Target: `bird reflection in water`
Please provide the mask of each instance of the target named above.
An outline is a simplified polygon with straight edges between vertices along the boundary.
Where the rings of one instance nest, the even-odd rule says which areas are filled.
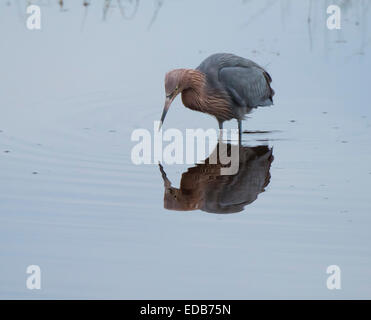
[[[239,169],[237,173],[233,175],[222,175],[220,170],[224,165],[220,163],[219,157],[216,164],[211,164],[209,160],[211,156],[202,163],[190,168],[185,172],[182,175],[179,189],[172,186],[170,181],[167,177],[163,167],[159,164],[164,184],[165,191],[164,198],[164,205],[165,209],[182,211],[201,210],[206,212],[224,214],[240,212],[248,205],[255,201],[260,193],[264,192],[270,181],[270,169],[273,158],[272,149],[265,145],[250,147],[239,145],[231,145],[229,142],[226,147],[230,150],[230,148],[239,148]],[[213,152],[217,152],[222,142],[219,142]]]

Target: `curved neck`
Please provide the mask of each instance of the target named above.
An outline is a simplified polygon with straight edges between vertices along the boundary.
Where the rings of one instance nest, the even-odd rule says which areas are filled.
[[[223,121],[232,119],[234,115],[230,107],[229,108],[230,102],[228,95],[224,91],[216,89],[212,90],[207,86],[206,75],[198,70],[190,69],[183,69],[182,72],[181,84],[182,92],[182,100],[184,105],[190,109],[210,114]]]
[[[206,80],[205,75],[201,72],[197,70],[191,69],[184,69],[182,78],[182,82],[181,86],[183,90],[191,89],[195,91],[196,93],[200,95],[203,93],[206,82]]]

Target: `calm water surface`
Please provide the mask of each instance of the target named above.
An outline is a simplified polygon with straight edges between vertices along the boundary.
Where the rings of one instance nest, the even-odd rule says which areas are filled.
[[[370,60],[369,1],[343,1],[342,30],[326,30],[326,1],[281,1],[141,1],[135,10],[135,2],[123,2],[125,14],[135,13],[132,19],[123,19],[118,7],[109,8],[103,21],[103,3],[96,2],[86,9],[74,2],[66,2],[63,12],[56,4],[42,5],[42,30],[30,31],[25,28],[25,4],[0,2],[0,35],[3,41],[0,57],[0,298],[239,298],[371,298],[371,202],[371,114],[368,100]],[[163,75],[170,69],[181,67],[194,68],[210,53],[231,52],[254,60],[266,68],[272,76],[276,93],[274,107],[257,109],[243,124],[244,133],[239,173],[232,177],[219,177],[215,165],[133,165],[130,154],[135,143],[130,140],[132,130],[143,127],[153,132],[153,121],[160,118],[164,100]],[[186,109],[177,98],[169,112],[163,129],[217,128],[217,122],[209,116]],[[42,290],[26,289],[26,267],[32,264],[40,265],[42,273]],[[330,264],[341,267],[342,290],[328,290],[326,269]],[[234,129],[237,123],[231,121],[225,127]]]

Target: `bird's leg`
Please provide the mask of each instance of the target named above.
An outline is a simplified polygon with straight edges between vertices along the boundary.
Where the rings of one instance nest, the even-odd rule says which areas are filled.
[[[223,121],[219,120],[218,119],[219,129],[222,130],[223,128]]]
[[[218,119],[219,129],[219,138],[221,141],[222,137],[223,123],[223,121],[219,120]]]
[[[239,144],[241,143],[242,133],[242,121],[240,120],[238,120],[238,124],[239,138]]]

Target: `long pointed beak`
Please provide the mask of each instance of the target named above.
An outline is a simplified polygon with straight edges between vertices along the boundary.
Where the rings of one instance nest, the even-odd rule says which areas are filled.
[[[161,128],[167,113],[171,104],[174,99],[172,98],[168,98],[167,96],[165,103],[163,111],[160,122],[159,129],[160,130]]]

